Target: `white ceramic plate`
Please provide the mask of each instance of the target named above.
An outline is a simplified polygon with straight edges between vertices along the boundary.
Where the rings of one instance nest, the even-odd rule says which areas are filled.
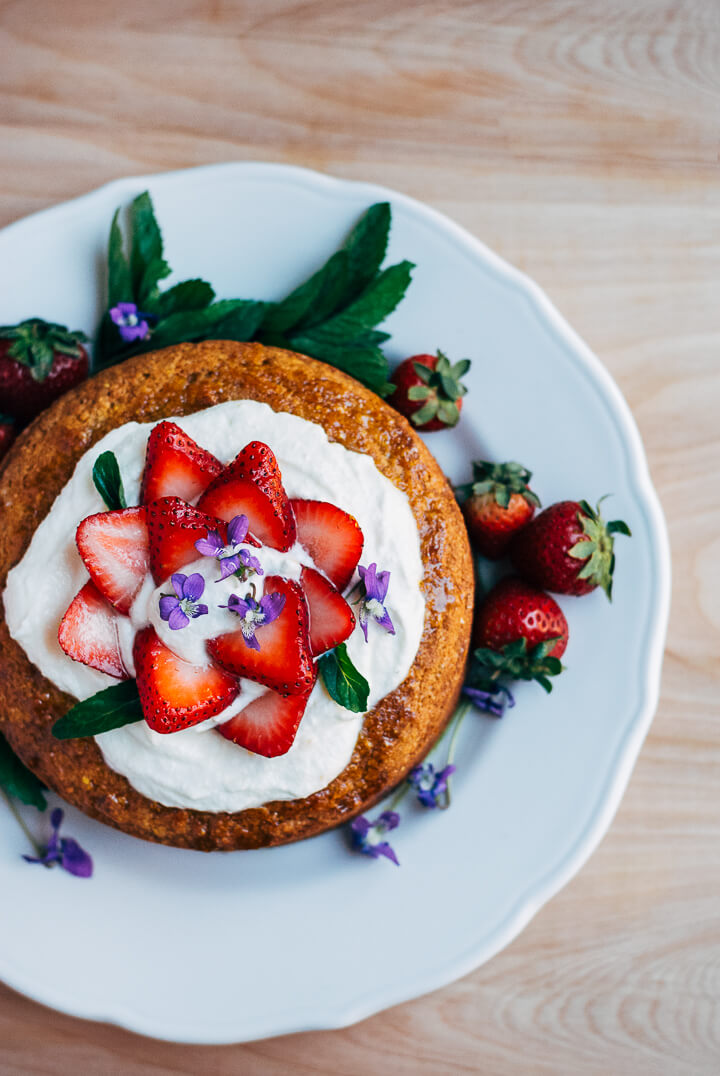
[[[474,359],[462,422],[455,431],[430,435],[428,442],[453,481],[466,480],[471,458],[520,459],[532,468],[542,501],[615,494],[607,509],[630,523],[633,539],[619,538],[614,605],[600,595],[561,601],[572,629],[564,673],[549,698],[535,684],[520,687],[515,710],[501,722],[473,713],[462,730],[453,808],[444,813],[410,809],[393,837],[402,867],[350,853],[341,830],[287,848],[211,856],[143,843],[68,811],[67,827],[95,856],[96,876],[89,882],[27,866],[20,858],[24,840],[5,811],[0,811],[0,975],[8,984],[43,1003],[77,1016],[111,1021],[147,1035],[185,1042],[222,1043],[347,1024],[448,983],[481,964],[513,939],[537,910],[578,870],[601,838],[614,814],[656,706],[669,600],[670,566],[665,526],[632,416],[610,376],[535,285],[446,218],[411,199],[372,185],[344,182],[292,167],[252,163],[226,165],[121,181],[12,225],[0,234],[0,264],[14,266],[0,293],[0,324],[35,315],[92,331],[102,308],[102,268],[113,209],[149,187],[164,232],[168,260],[179,275],[209,278],[221,297],[279,298],[326,259],[369,203],[388,198],[394,207],[390,259],[408,258],[418,264],[408,296],[388,322],[391,359],[441,347],[453,357]]]

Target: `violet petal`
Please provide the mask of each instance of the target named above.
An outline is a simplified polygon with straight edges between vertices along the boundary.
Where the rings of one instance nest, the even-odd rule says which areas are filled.
[[[228,539],[233,545],[237,545],[244,541],[248,530],[249,523],[247,515],[241,514],[233,518],[228,525]]]
[[[218,531],[213,530],[208,532],[207,537],[198,540],[194,543],[196,548],[203,556],[216,557],[218,551],[223,548],[223,544],[222,539]]]
[[[264,595],[260,601],[260,608],[264,615],[263,626],[277,619],[281,614],[285,605],[286,600],[285,595],[276,592],[270,594]]]
[[[63,838],[61,842],[62,857],[60,861],[61,867],[69,873],[77,877],[90,877],[93,872],[93,863],[92,859],[73,838]]]
[[[171,612],[168,619],[168,623],[171,630],[181,630],[189,624],[189,618],[183,611],[178,604]]]
[[[177,608],[179,604],[179,599],[172,595],[162,595],[159,601],[159,605],[161,620],[168,621],[173,609]]]
[[[171,583],[179,600],[185,598],[184,587],[187,577],[184,573],[176,573],[171,576]]]
[[[193,602],[198,601],[203,594],[205,583],[203,576],[199,573],[193,573],[187,577],[183,587],[183,596]]]

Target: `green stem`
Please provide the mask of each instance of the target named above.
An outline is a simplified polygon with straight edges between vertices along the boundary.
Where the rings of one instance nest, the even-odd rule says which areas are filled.
[[[454,725],[449,745],[446,766],[453,764],[458,734],[466,714],[471,704],[468,699],[463,699],[457,707],[454,718]],[[452,775],[447,777],[445,802],[442,809],[447,809],[451,803],[451,783]]]
[[[392,799],[385,810],[394,811],[397,806],[405,795],[409,787],[407,780],[404,780],[396,791]]]
[[[0,785],[0,793],[6,802],[11,812],[26,836],[34,851],[38,858],[42,858],[44,854],[44,849],[40,846],[31,833],[9,794]]]

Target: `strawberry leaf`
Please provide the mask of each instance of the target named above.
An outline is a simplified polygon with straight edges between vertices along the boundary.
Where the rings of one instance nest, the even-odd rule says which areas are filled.
[[[345,709],[355,713],[364,713],[368,708],[369,684],[362,674],[355,667],[347,652],[346,644],[342,643],[319,658],[318,667],[324,684],[332,699]]]
[[[93,469],[93,482],[109,510],[123,509],[127,507],[122,480],[117,459],[114,453],[108,450],[100,455],[95,462]]]
[[[24,803],[33,806],[42,811],[46,808],[47,804],[44,794],[45,786],[20,760],[14,753],[4,737],[0,733],[0,787]]]
[[[79,702],[54,724],[52,732],[55,737],[62,740],[92,736],[142,720],[143,713],[135,680],[125,680],[100,691],[87,699]]]

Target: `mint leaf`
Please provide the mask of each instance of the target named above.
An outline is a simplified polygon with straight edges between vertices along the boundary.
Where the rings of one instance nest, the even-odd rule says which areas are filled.
[[[362,331],[373,328],[385,319],[397,306],[403,297],[410,283],[413,264],[406,260],[379,273],[354,302],[347,306],[343,311],[324,323],[322,330],[326,337],[331,334],[336,338],[345,338],[353,336]]]
[[[41,781],[26,767],[14,753],[4,737],[0,733],[0,786],[8,793],[26,804],[34,806],[39,810],[45,810],[47,803],[43,793],[45,788]]]
[[[214,291],[210,284],[201,279],[191,279],[177,284],[162,293],[158,293],[155,297],[145,304],[145,312],[153,314],[160,320],[178,312],[202,309],[211,304],[215,296]]]
[[[203,309],[175,313],[159,322],[148,341],[143,341],[140,350],[152,350],[181,342],[205,339],[221,339],[246,340],[251,339],[265,312],[265,304],[254,300],[223,300],[211,304]]]
[[[386,253],[391,222],[391,208],[388,202],[372,204],[358,222],[345,243],[344,248],[348,256],[347,296],[348,300],[365,288],[378,272]]]
[[[168,276],[172,270],[163,258],[163,245],[162,236],[155,215],[152,201],[149,192],[145,191],[134,199],[131,206],[131,227],[132,241],[130,257],[130,265],[132,276],[134,301],[143,309],[145,303],[156,289],[158,281]]]
[[[120,209],[115,212],[111,225],[108,249],[108,307],[116,306],[119,302],[130,301],[134,293],[129,263],[124,253],[122,234],[119,222]]]
[[[127,507],[122,480],[117,459],[114,453],[108,450],[102,453],[95,462],[93,469],[93,482],[109,510],[123,509]]]
[[[143,715],[135,679],[120,682],[98,692],[86,700],[79,702],[54,724],[52,732],[55,737],[62,740],[92,736],[142,720]]]
[[[355,713],[366,712],[368,705],[369,683],[355,667],[348,654],[346,644],[342,644],[318,658],[318,667],[325,686],[331,697],[341,706]]]
[[[376,347],[345,345],[341,342],[337,343],[328,343],[310,334],[293,338],[292,345],[296,350],[327,363],[349,374],[372,390],[382,395],[381,389],[388,383],[388,363],[383,353]]]

